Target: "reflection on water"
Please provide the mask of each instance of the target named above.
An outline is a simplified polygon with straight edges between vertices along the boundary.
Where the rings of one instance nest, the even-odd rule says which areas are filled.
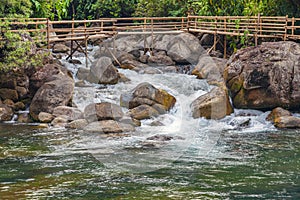
[[[277,131],[273,130],[253,133],[245,131],[225,130],[221,132],[216,145],[205,155],[201,154],[201,145],[195,140],[178,159],[166,167],[154,171],[142,173],[130,173],[111,166],[107,166],[94,156],[90,149],[80,148],[75,143],[93,139],[95,143],[104,141],[108,143],[114,139],[107,137],[97,137],[77,131],[55,130],[38,130],[30,126],[7,125],[3,124],[0,127],[0,189],[1,199],[38,199],[42,198],[53,199],[141,199],[222,199],[226,198],[241,199],[296,199],[300,197],[300,131]]]

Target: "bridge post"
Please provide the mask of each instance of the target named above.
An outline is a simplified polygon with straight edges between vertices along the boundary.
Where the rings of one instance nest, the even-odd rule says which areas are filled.
[[[260,18],[260,14],[258,14],[257,17],[257,21],[255,25],[255,35],[254,33],[255,46],[259,45],[258,44],[258,31]]]
[[[154,29],[153,25],[154,26],[153,22],[153,18],[151,18],[151,44],[150,51],[152,52],[150,52],[152,56],[153,51],[154,41],[154,32],[153,34],[154,30]]]
[[[86,27],[87,29],[86,24],[86,19],[84,19],[84,35],[85,49],[85,56],[86,68],[88,68],[88,57],[87,50],[88,46],[87,48],[88,43],[87,45],[87,39],[88,37],[86,33]]]
[[[224,49],[223,58],[226,59],[227,55],[227,37],[226,36],[228,35],[224,35]],[[227,20],[225,16],[224,21],[224,32],[228,31],[227,30]]]
[[[295,26],[294,28],[295,24],[295,18],[293,16],[292,21],[292,36],[294,36],[294,32]]]
[[[70,57],[72,60],[73,50],[73,42],[72,38],[74,33],[74,25],[75,27],[74,22],[74,16],[72,19],[72,23],[71,36],[71,52]]]
[[[47,25],[46,29],[47,35],[47,48],[49,51],[50,47],[50,27],[49,20],[47,17],[46,27]]]
[[[217,43],[216,45],[217,41],[217,19],[218,19],[216,16],[215,21],[215,26],[214,39],[214,43],[213,50],[216,51],[216,47]]]
[[[187,26],[186,29],[187,27],[187,32],[189,32],[190,20],[190,15],[188,13],[187,20]]]
[[[288,20],[288,16],[287,14],[285,20],[286,24],[285,22],[285,28],[284,41],[288,40],[287,39],[287,32]]]

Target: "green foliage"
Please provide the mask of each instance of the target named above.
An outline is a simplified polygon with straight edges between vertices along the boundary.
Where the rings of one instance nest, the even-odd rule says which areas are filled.
[[[0,42],[0,71],[5,72],[14,69],[21,68],[34,67],[41,66],[44,57],[48,55],[45,54],[38,54],[35,52],[36,48],[34,43],[31,39],[28,33],[24,32],[15,33],[9,30],[9,28],[6,22],[3,22],[0,24],[1,30],[0,34],[2,39]]]
[[[297,0],[288,0],[290,1],[282,0],[239,0],[241,1],[233,0],[189,0],[188,3],[188,8],[191,14],[200,15],[211,15],[226,16],[224,15],[233,16],[241,15],[250,16],[259,14],[264,15],[274,16],[276,15],[280,16],[284,15],[295,16],[299,16],[300,14],[299,5],[300,7],[300,2]]]
[[[139,0],[135,11],[134,14],[136,16],[157,17],[162,16],[182,16],[186,14],[186,9],[187,9],[185,1],[167,0],[163,0],[159,1],[155,0]]]
[[[31,7],[32,5],[30,0],[0,0],[0,18],[7,17],[5,18],[25,17],[29,17],[32,13]]]
[[[93,15],[97,18],[102,17],[128,17],[132,16],[133,11],[134,13],[136,2],[137,4],[137,0],[97,0],[95,4],[92,5],[92,10],[93,10],[95,14]]]
[[[93,7],[97,1],[98,0],[73,0],[70,5],[69,8],[68,13],[68,19],[72,19],[74,16],[74,19],[95,19],[96,15],[95,10],[94,12]]]
[[[282,16],[287,15],[296,17],[300,16],[300,0],[225,0],[148,0],[0,0],[0,17],[47,17],[51,19],[70,19],[74,17],[77,19],[93,19],[101,17],[128,17],[135,16],[139,17],[146,16],[185,16],[189,13],[193,15],[220,15],[218,16],[229,15],[233,16],[240,15],[244,15],[248,16],[257,14],[274,16],[275,15]]]
[[[43,17],[53,19],[59,19],[66,18],[68,13],[68,9],[72,0],[66,0],[62,1],[58,0],[30,0],[32,1],[33,17]]]

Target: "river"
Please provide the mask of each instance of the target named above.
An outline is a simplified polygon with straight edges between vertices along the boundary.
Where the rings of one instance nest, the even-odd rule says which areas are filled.
[[[82,110],[88,103],[105,101],[119,104],[120,95],[129,92],[138,84],[142,82],[148,82],[159,88],[164,89],[176,97],[177,101],[175,106],[170,112],[155,119],[144,120],[141,127],[137,128],[135,132],[126,134],[109,135],[90,133],[80,130],[72,130],[61,128],[53,128],[41,129],[35,124],[18,124],[13,122],[0,124],[0,199],[182,199],[300,199],[300,130],[279,130],[265,120],[268,113],[254,110],[237,110],[231,115],[221,120],[192,119],[189,105],[197,97],[208,92],[211,88],[205,80],[199,80],[192,76],[184,74],[159,74],[153,75],[141,74],[128,70],[119,70],[132,80],[128,83],[120,83],[114,86],[107,86],[95,84],[90,84],[75,88],[73,104]],[[164,136],[172,138],[170,141],[148,140],[154,136]],[[158,122],[165,126],[152,126]],[[75,70],[72,65],[68,65],[71,70]]]

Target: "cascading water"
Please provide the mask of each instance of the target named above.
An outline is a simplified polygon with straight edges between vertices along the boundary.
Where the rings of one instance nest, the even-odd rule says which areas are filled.
[[[142,172],[151,171],[166,167],[175,161],[187,151],[193,150],[193,155],[200,158],[206,156],[213,148],[216,145],[223,130],[238,130],[244,121],[248,121],[248,125],[241,128],[246,132],[254,132],[268,130],[273,126],[264,120],[266,114],[258,111],[243,111],[236,110],[235,114],[218,121],[192,118],[190,104],[198,97],[210,91],[213,86],[208,85],[206,80],[200,80],[193,76],[185,74],[166,73],[158,74],[140,74],[135,71],[120,69],[118,70],[131,80],[130,82],[122,83],[115,85],[103,85],[86,83],[83,87],[76,87],[73,102],[75,106],[83,111],[86,106],[91,103],[108,102],[120,104],[120,95],[128,93],[139,84],[143,82],[147,82],[157,87],[165,90],[176,97],[177,101],[176,105],[170,112],[159,117],[142,121],[142,125],[133,132],[120,137],[116,136],[111,139],[100,135],[91,135],[89,134],[72,144],[64,144],[56,149],[53,154],[66,154],[65,149],[90,153],[108,167],[125,171],[136,172]],[[172,141],[153,141],[147,139],[159,135],[172,137]],[[64,64],[76,75],[76,69],[73,64],[69,64],[64,60]],[[164,126],[152,126],[153,122],[159,122]],[[248,117],[238,116],[240,112],[252,116]],[[124,112],[129,111],[124,107]],[[94,51],[98,51],[97,47]]]

